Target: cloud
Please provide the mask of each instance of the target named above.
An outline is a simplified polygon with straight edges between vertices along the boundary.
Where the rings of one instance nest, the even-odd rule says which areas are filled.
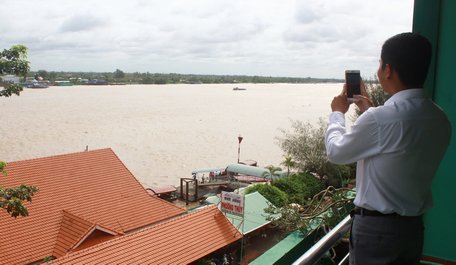
[[[102,20],[95,17],[91,15],[85,14],[81,15],[75,15],[69,18],[64,21],[63,22],[60,28],[60,32],[71,32],[86,31],[97,28],[98,27],[104,24]]]
[[[332,1],[310,0],[303,1],[291,0],[273,1],[251,0],[178,0],[156,1],[137,0],[123,1],[93,0],[87,5],[75,0],[42,0],[38,2],[25,0],[3,0],[0,12],[0,49],[19,43],[29,47],[29,56],[33,69],[91,71],[113,71],[118,68],[124,71],[235,74],[341,77],[344,68],[350,65],[354,67],[365,67],[364,72],[374,72],[377,64],[376,56],[383,41],[393,34],[411,29],[411,16],[413,9],[413,0],[383,0],[379,1],[345,0]]]

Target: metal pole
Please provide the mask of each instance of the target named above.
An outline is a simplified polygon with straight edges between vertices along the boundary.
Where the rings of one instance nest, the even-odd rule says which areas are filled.
[[[243,139],[243,138],[240,134],[238,137],[238,159],[237,163],[239,164],[240,160],[240,145]]]

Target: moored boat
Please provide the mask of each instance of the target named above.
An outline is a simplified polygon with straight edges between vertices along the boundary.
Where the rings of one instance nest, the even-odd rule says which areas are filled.
[[[35,81],[29,81],[25,83],[24,82],[24,87],[28,88],[41,89],[48,88],[49,86],[49,82],[47,81],[39,81],[33,80]]]

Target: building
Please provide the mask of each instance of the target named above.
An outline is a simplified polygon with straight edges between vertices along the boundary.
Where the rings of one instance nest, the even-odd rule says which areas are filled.
[[[151,197],[110,148],[92,151],[68,154],[34,159],[7,163],[6,170],[9,176],[2,176],[1,182],[4,187],[14,187],[23,184],[38,186],[39,191],[33,198],[33,203],[26,203],[29,213],[28,217],[11,218],[5,211],[0,211],[0,263],[6,264],[25,264],[41,262],[45,259],[59,258],[70,253],[74,253],[117,237],[124,237],[140,229],[186,213],[184,209],[156,197]]]
[[[125,236],[119,237],[109,241],[77,252],[71,253],[63,257],[51,262],[51,264],[190,264],[210,255],[212,252],[220,251],[238,241],[242,236],[230,222],[225,217],[216,206],[212,205],[195,211],[154,225]]]

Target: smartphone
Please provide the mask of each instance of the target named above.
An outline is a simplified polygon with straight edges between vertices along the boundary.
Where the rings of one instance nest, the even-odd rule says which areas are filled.
[[[360,87],[361,79],[359,70],[346,70],[345,73],[345,79],[347,91],[347,99],[350,101],[354,101],[353,95],[359,95],[361,94]]]

